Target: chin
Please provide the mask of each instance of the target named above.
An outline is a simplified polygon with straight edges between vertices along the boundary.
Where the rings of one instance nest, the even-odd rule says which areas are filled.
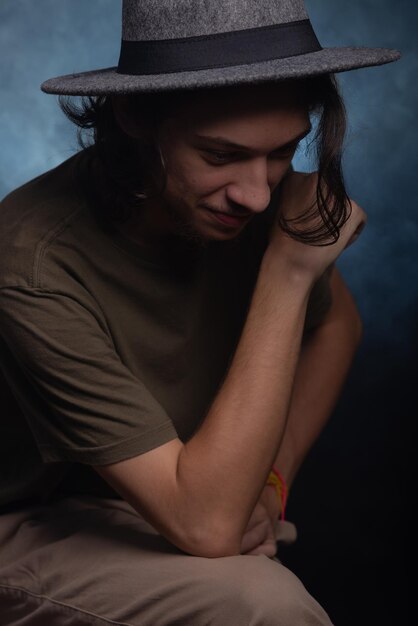
[[[232,232],[234,233],[228,232],[222,232],[224,233],[218,232],[215,236],[214,234],[211,238],[212,241],[229,241],[237,238],[241,233],[241,231],[237,232]]]

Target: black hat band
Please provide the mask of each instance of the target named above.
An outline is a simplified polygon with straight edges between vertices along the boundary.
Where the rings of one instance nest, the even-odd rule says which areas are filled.
[[[214,68],[256,63],[279,58],[291,57],[323,50],[313,30],[310,19],[219,34],[165,40],[133,41],[122,40],[121,51],[117,72],[121,74],[134,75],[161,74]]]

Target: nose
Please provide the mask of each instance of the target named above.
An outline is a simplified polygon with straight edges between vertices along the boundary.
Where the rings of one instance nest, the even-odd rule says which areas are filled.
[[[234,181],[229,184],[226,191],[228,199],[232,202],[246,208],[249,211],[256,213],[262,212],[268,207],[271,197],[271,189],[269,183],[267,160],[261,157],[252,159],[245,163],[241,162],[237,175]]]

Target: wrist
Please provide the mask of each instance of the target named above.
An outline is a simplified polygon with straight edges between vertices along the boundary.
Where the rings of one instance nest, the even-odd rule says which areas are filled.
[[[298,290],[310,293],[317,279],[313,272],[309,268],[294,264],[292,261],[286,258],[277,247],[272,246],[268,246],[264,254],[261,265],[261,271],[267,272],[269,275],[273,275],[275,280],[279,280],[282,285],[284,280],[287,288]]]

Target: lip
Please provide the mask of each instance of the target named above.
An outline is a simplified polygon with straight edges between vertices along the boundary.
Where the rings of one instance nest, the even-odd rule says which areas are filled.
[[[240,217],[231,216],[231,215],[220,212],[214,211],[210,209],[207,209],[208,212],[211,213],[214,218],[225,225],[232,226],[241,226],[244,222],[248,220],[248,216]]]

